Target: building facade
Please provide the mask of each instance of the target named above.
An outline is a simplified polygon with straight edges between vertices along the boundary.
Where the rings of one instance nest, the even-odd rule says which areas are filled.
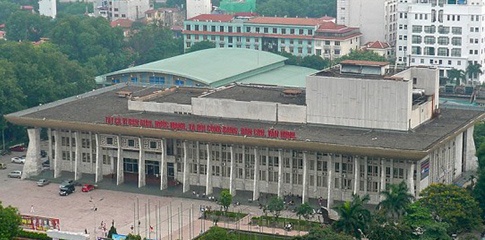
[[[234,85],[197,92],[192,88],[175,87],[167,90],[124,84],[114,85],[74,97],[7,115],[6,119],[12,123],[28,126],[29,142],[23,178],[37,174],[40,170],[40,127],[47,130],[51,170],[55,178],[61,177],[63,171],[73,172],[76,180],[93,173],[97,183],[107,177],[113,177],[118,185],[135,180],[139,187],[154,185],[163,190],[175,182],[181,184],[184,192],[189,192],[192,186],[204,186],[206,195],[211,195],[215,188],[229,189],[231,194],[236,195],[238,191],[250,191],[255,201],[263,192],[280,196],[291,193],[302,197],[304,203],[310,198],[327,198],[327,206],[331,207],[334,201],[349,200],[352,194],[370,194],[372,204],[379,203],[380,193],[388,184],[406,182],[412,194],[416,195],[433,182],[451,183],[464,173],[477,168],[473,138],[473,124],[483,118],[484,112],[476,111],[439,108],[437,86],[438,74],[435,68],[412,68],[392,74],[385,63],[344,61],[341,69],[331,69],[307,76],[307,88],[284,88],[276,86]],[[82,106],[97,106],[84,113]]]
[[[358,49],[360,45],[360,38],[361,34],[358,28],[352,28],[335,24],[335,19],[329,17],[313,18],[260,17],[252,14],[214,15],[200,15],[185,21],[183,35],[186,50],[194,44],[201,41],[209,41],[214,42],[217,48],[243,48],[260,50],[272,52],[287,52],[293,55],[298,56],[318,55],[322,57],[331,59],[340,57],[347,54],[353,49]]]
[[[114,0],[108,1],[98,0],[92,4],[94,4],[94,14],[96,17],[100,16],[109,19],[110,21],[114,21],[118,19],[128,19],[134,21],[145,17],[145,12],[152,8],[149,0]]]
[[[186,0],[186,10],[187,14],[186,18],[189,19],[202,14],[210,14],[212,10],[212,4],[210,0]]]
[[[483,28],[483,22],[485,19],[485,6],[483,1],[473,0],[466,1],[458,0],[454,1],[438,0],[412,0],[407,1],[400,1],[398,4],[399,17],[398,22],[398,37],[396,51],[396,59],[398,64],[410,66],[432,66],[438,68],[441,77],[447,77],[447,71],[453,68],[466,71],[468,65],[473,64],[484,64],[485,54],[483,50],[485,46],[483,40],[485,37],[485,32]],[[471,78],[467,77],[467,82],[484,82],[485,76],[482,74]]]
[[[152,9],[145,12],[145,19],[147,23],[155,23],[159,26],[170,27],[178,26],[182,28],[185,17],[185,11],[181,9],[177,8],[161,8],[157,9]]]
[[[47,16],[52,18],[56,18],[57,12],[57,2],[54,0],[40,0],[39,3],[39,14],[42,15]]]
[[[364,43],[372,41],[379,41],[388,42],[391,46],[395,46],[397,27],[397,4],[398,0],[374,0],[370,1],[362,0],[337,0],[337,23],[346,26],[359,28],[362,33],[362,42]]]

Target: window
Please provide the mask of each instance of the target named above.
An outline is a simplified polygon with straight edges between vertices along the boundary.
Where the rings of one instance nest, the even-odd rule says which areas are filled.
[[[449,49],[447,48],[438,48],[438,56],[449,56]]]
[[[335,55],[340,55],[340,50],[339,49],[335,49],[334,52]]]
[[[438,28],[438,32],[441,34],[449,34],[450,30],[450,27],[439,26]]]
[[[272,33],[276,34],[277,32],[277,28],[272,28]]]
[[[413,46],[412,49],[412,54],[419,55],[421,55],[422,54],[421,49],[421,47],[417,46]]]
[[[186,25],[185,29],[186,27],[186,30],[191,31],[191,25]]]
[[[264,29],[264,33],[268,33],[268,28],[266,26]]]
[[[105,140],[107,140],[107,144],[112,145],[113,143],[113,138],[111,137],[109,137]]]
[[[129,139],[128,142],[128,146],[131,147],[135,147],[135,141],[133,139]]]
[[[412,31],[414,33],[418,33],[422,32],[422,26],[414,25],[413,24]]]
[[[431,36],[425,36],[424,40],[425,44],[435,44],[436,40],[435,41],[435,37]]]
[[[436,26],[432,25],[430,26],[425,26],[424,28],[424,32],[427,33],[435,33],[436,31]]]
[[[449,38],[447,37],[438,37],[438,44],[441,45],[448,45],[449,43]]]
[[[454,57],[461,57],[461,49],[459,48],[454,48],[452,49],[451,50],[451,56]],[[459,66],[461,64],[460,62]]]
[[[281,34],[286,34],[286,29],[282,28],[284,29],[281,29]]]
[[[299,35],[303,35],[304,34],[304,30],[303,29],[299,29]]]
[[[194,28],[195,26],[195,31],[199,31],[199,25],[195,25]]]
[[[340,42],[339,41],[335,41],[335,45],[338,46],[340,46]]]
[[[462,28],[460,27],[452,27],[452,34],[458,34],[456,35],[461,34],[462,34]]]
[[[424,55],[434,56],[435,54],[435,48],[433,47],[425,47],[424,50]]]
[[[155,141],[150,141],[150,145],[149,143],[151,149],[156,149],[157,147],[157,142]]]
[[[418,44],[422,43],[422,37],[418,35],[413,35],[412,38],[412,43],[414,44]]]
[[[462,45],[461,38],[462,37],[453,37],[452,40],[452,45],[456,46],[460,46]]]

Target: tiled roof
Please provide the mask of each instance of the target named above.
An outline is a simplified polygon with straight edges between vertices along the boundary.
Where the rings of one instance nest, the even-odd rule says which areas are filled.
[[[133,21],[128,19],[118,19],[114,21],[113,21],[110,23],[111,27],[116,27],[127,28],[131,28],[131,27],[133,23]]]
[[[265,24],[287,25],[297,25],[310,26],[314,26],[319,24],[323,22],[323,20],[315,18],[296,18],[276,17],[256,17],[254,18],[249,20],[248,23]]]
[[[224,22],[230,22],[234,17],[234,15],[220,14],[202,14],[189,19],[187,20],[192,21],[214,21],[219,22],[217,21]]]
[[[382,49],[386,49],[390,47],[390,45],[388,43],[379,41],[374,41],[376,42],[370,42],[366,44],[365,44],[367,48]]]
[[[370,61],[359,60],[345,60],[340,63],[342,64],[352,65],[367,66],[384,66],[389,65],[389,62]]]

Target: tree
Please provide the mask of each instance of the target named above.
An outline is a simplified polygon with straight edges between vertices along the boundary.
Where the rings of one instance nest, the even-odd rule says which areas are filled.
[[[23,11],[11,15],[6,23],[6,38],[11,41],[39,41],[43,37],[47,37],[53,25],[50,17],[44,16]]]
[[[186,53],[194,52],[197,51],[206,49],[215,48],[216,46],[214,42],[209,42],[211,41],[203,40],[205,41],[198,42],[194,44],[188,49],[187,49]]]
[[[403,218],[402,224],[410,229],[411,233],[416,236],[420,236],[421,239],[436,239],[451,240],[446,230],[450,226],[444,222],[437,222],[433,217],[431,212],[428,208],[422,207],[418,201],[409,205],[407,209],[407,214]]]
[[[367,223],[370,221],[371,217],[370,211],[364,208],[364,204],[370,200],[369,195],[364,195],[362,198],[358,195],[352,195],[352,201],[347,201],[333,208],[339,215],[340,218],[331,225],[336,231],[345,233],[353,236],[359,239],[361,238],[361,234],[366,231],[367,227]]]
[[[384,198],[378,205],[379,209],[384,212],[385,215],[389,216],[391,220],[395,221],[401,217],[404,213],[408,205],[413,201],[414,197],[409,193],[409,189],[404,181],[400,182],[402,183],[396,184],[392,184],[388,185],[385,190],[380,193]]]
[[[0,1],[0,24],[5,23],[10,16],[19,11],[20,11],[20,5],[17,4],[9,1]]]
[[[461,85],[462,81],[461,83],[462,80],[466,80],[466,75],[464,71],[453,68],[453,69],[448,70],[447,73],[449,81],[452,83],[454,82],[456,86]]]
[[[126,240],[142,240],[141,236],[139,235],[134,235],[130,233],[130,234],[127,235],[125,239]]]
[[[353,50],[348,54],[339,58],[335,59],[335,61],[334,62],[338,64],[339,63],[344,60],[355,60],[374,61],[387,62],[386,58],[372,51],[362,50]]]
[[[13,239],[13,237],[17,236],[20,230],[21,219],[20,214],[17,209],[11,206],[5,207],[3,206],[1,202],[0,203],[0,239]]]
[[[313,208],[307,203],[302,203],[296,210],[296,214],[299,218],[302,217],[307,220],[309,220],[309,219],[313,213]]]
[[[114,226],[114,223],[113,223],[108,232],[108,236],[106,237],[111,238],[112,238],[113,234],[117,234],[117,230]]]
[[[336,16],[336,0],[301,0],[297,1],[291,0],[257,0],[257,6],[256,11],[259,15],[270,16],[277,16],[282,17],[286,16],[291,17],[314,17],[316,18],[324,16]]]
[[[311,229],[307,235],[295,237],[293,240],[344,240],[351,240],[355,239],[351,236],[335,232],[330,228],[313,228],[315,229]]]
[[[476,145],[474,145],[478,148],[477,151],[477,156],[480,158],[478,153],[479,149],[482,145],[483,142],[485,142],[485,123],[479,122],[481,123],[476,124],[474,128],[474,132],[473,134],[474,140]],[[484,160],[485,158],[485,148],[484,146],[483,152]],[[478,166],[481,168],[485,168],[485,164],[481,166],[483,167]]]
[[[223,207],[225,212],[227,212],[229,207],[232,202],[232,198],[233,198],[229,191],[230,190],[225,189],[223,190],[222,190],[220,194],[220,198],[219,202],[222,207]]]
[[[267,208],[273,215],[275,219],[275,221],[277,221],[281,213],[281,212],[284,208],[284,202],[282,198],[276,197],[272,197],[269,202],[267,206]]]
[[[485,166],[483,166],[483,167],[479,169],[479,172],[478,179],[473,189],[473,195],[478,202],[479,206],[482,211],[482,213],[485,213]],[[484,221],[485,219],[485,214],[480,215]]]
[[[441,222],[445,222],[449,224],[448,233],[456,233],[471,230],[477,228],[481,222],[481,210],[479,207],[478,203],[467,190],[454,185],[436,184],[432,184],[425,189],[420,193],[421,197],[418,201],[420,205],[430,210],[434,218]]]
[[[200,238],[200,240],[233,240],[237,239],[236,235],[232,232],[228,232],[228,231],[222,228],[215,226],[213,226],[203,235]]]
[[[300,66],[304,67],[313,68],[311,69],[321,70],[329,66],[329,61],[327,60],[325,60],[319,56],[315,55],[310,55],[302,58],[301,61]]]
[[[477,63],[469,63],[466,69],[466,73],[469,78],[472,82],[479,77],[480,74],[483,74],[483,71],[480,69],[482,68],[481,64]]]

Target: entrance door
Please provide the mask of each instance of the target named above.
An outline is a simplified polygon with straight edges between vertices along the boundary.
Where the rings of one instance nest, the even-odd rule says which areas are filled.
[[[167,163],[167,179],[170,183],[170,181],[174,181],[175,180],[174,169],[174,163]]]

